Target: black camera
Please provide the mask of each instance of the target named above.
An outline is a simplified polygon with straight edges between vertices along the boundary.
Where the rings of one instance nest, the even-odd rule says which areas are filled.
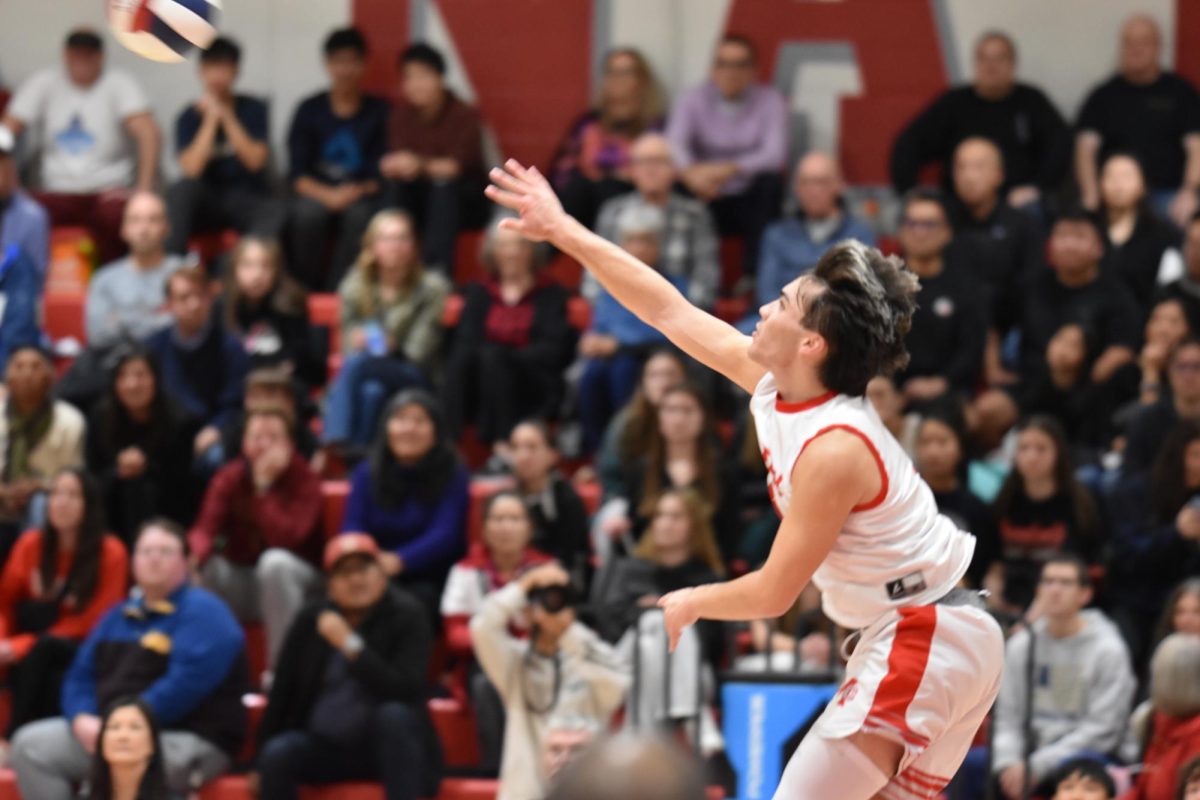
[[[579,604],[580,598],[575,588],[570,584],[558,584],[556,585],[542,586],[535,588],[528,593],[528,600],[530,604],[536,604],[549,613],[557,613],[569,608],[573,608]]]

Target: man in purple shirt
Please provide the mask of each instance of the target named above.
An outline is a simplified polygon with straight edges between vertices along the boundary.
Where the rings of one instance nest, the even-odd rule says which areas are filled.
[[[709,82],[685,92],[674,106],[666,134],[681,170],[681,182],[699,199],[709,203],[721,235],[741,235],[745,243],[744,271],[750,276],[755,272],[759,240],[766,225],[779,215],[783,190],[782,173],[786,164],[788,133],[787,105],[783,96],[770,86],[756,84],[757,54],[753,44],[743,36],[728,34],[719,43]]]

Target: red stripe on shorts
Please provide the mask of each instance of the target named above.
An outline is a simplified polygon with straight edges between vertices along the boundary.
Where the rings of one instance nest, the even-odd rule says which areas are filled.
[[[925,674],[937,618],[936,606],[899,608],[900,619],[897,625],[888,659],[888,671],[876,690],[873,704],[867,717],[897,728],[904,738],[924,738],[908,729],[907,713]]]

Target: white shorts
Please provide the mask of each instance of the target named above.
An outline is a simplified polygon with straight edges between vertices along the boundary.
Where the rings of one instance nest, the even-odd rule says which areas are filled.
[[[906,745],[898,772],[878,796],[890,800],[923,800],[936,797],[957,771],[998,693],[1004,657],[1004,640],[1000,627],[985,610],[969,605],[930,605],[898,609],[866,628],[847,665],[846,679],[811,731],[827,739],[842,739],[860,731],[882,735]]]

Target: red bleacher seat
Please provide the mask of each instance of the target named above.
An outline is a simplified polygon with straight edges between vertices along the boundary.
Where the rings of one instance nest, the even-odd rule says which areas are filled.
[[[730,237],[721,238],[719,248],[719,255],[722,269],[721,288],[723,294],[729,294],[743,274],[744,242],[740,237]]]
[[[238,231],[234,229],[225,229],[192,236],[188,241],[188,251],[197,253],[203,265],[211,272],[215,261],[221,256],[230,251],[236,246],[240,238]]]
[[[456,699],[436,698],[429,701],[428,706],[432,720],[443,746],[446,767],[473,767],[479,764],[478,736],[473,713],[465,704]]]
[[[546,273],[555,281],[571,292],[578,292],[582,280],[583,268],[577,261],[562,253],[558,253],[546,267]]]
[[[573,296],[568,299],[567,315],[570,326],[576,331],[581,332],[588,330],[591,324],[592,310],[590,303],[582,297]]]
[[[473,282],[480,280],[484,277],[484,270],[480,258],[480,249],[484,234],[482,230],[468,230],[459,233],[456,240],[454,258],[453,281],[455,285],[461,287]]]
[[[84,294],[95,265],[95,246],[87,227],[60,226],[50,229],[50,259],[44,284],[44,294]]]
[[[885,255],[900,255],[901,250],[899,242],[897,238],[893,236],[885,236],[879,236],[878,243],[878,249]]]
[[[265,636],[265,630],[261,623],[247,623],[243,625],[247,663],[251,684],[257,686],[262,675],[267,668],[267,646]],[[252,746],[249,741],[247,746]]]
[[[346,481],[323,481],[321,490],[323,502],[322,513],[322,527],[326,540],[340,533],[346,502],[350,492],[350,483]]]
[[[582,483],[577,483],[573,487],[580,498],[589,516],[594,515],[599,509],[602,500],[603,488],[598,481],[589,481]]]
[[[0,800],[22,800],[18,789],[15,774],[11,769],[0,769]]]
[[[307,307],[309,320],[311,324],[329,329],[329,353],[339,353],[341,348],[340,337],[340,303],[338,295],[334,293],[312,293],[308,295]]]
[[[81,293],[75,294],[63,294],[56,293],[43,295],[43,326],[50,338],[55,341],[72,336],[82,344],[86,342],[85,313],[86,295]]]
[[[443,310],[442,321],[443,328],[453,328],[458,324],[465,302],[464,298],[459,294],[452,294],[447,299]]]

